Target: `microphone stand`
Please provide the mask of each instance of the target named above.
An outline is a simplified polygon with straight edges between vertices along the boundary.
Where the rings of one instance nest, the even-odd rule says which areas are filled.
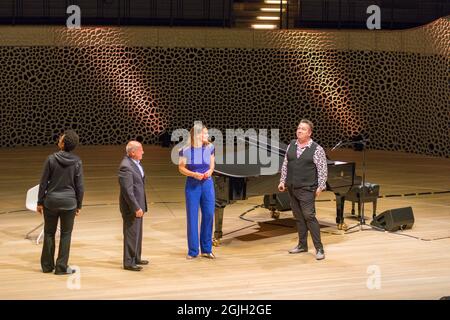
[[[362,144],[363,159],[362,166],[362,179],[360,187],[360,194],[361,210],[360,221],[355,225],[349,228],[345,231],[345,235],[359,231],[364,231],[363,226],[367,226],[371,229],[365,229],[368,230],[374,229],[378,231],[384,231],[383,229],[370,225],[366,224],[364,206],[364,197],[366,185],[365,183],[366,171],[366,144],[370,140],[363,139],[359,141],[354,141],[347,143],[353,145],[358,144]],[[359,230],[351,231],[353,232],[347,232],[359,226]]]

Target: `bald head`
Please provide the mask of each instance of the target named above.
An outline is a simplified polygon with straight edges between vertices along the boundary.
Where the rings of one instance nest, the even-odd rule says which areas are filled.
[[[135,160],[141,160],[144,153],[143,149],[142,144],[137,141],[129,141],[126,147],[126,152],[129,157]]]

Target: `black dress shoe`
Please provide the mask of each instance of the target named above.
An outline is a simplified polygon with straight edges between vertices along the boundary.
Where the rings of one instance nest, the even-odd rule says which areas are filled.
[[[290,250],[289,251],[290,254],[294,254],[308,252],[308,248],[300,246],[298,246]]]
[[[316,259],[319,260],[325,259],[325,257],[324,250],[322,249],[318,249],[316,252]]]
[[[65,275],[72,274],[76,273],[76,270],[69,267],[65,270],[67,271],[55,271],[55,275]]]
[[[141,271],[142,269],[142,267],[135,265],[131,266],[125,266],[124,268],[125,270],[134,271]]]
[[[149,263],[149,261],[147,260],[142,260],[135,263],[138,265],[148,265]]]

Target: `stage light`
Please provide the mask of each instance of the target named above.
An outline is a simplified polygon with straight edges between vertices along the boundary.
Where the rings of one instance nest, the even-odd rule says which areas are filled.
[[[279,20],[280,18],[281,17],[273,16],[257,16],[257,20]]]
[[[276,25],[268,24],[252,24],[251,27],[255,29],[275,29],[277,26]]]
[[[261,11],[266,12],[280,12],[280,8],[260,8]]]
[[[279,6],[280,2],[281,1],[276,0],[265,0],[265,4],[278,4]],[[287,1],[282,1],[283,4],[287,4]]]

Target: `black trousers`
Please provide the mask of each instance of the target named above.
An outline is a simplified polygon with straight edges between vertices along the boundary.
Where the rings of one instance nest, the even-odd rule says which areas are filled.
[[[134,216],[123,216],[123,226],[124,246],[123,263],[124,267],[128,267],[136,265],[137,263],[141,261],[142,244],[143,224],[143,218],[138,218]]]
[[[74,222],[76,210],[59,210],[44,208],[44,239],[41,260],[42,272],[50,272],[54,270],[57,272],[67,272],[71,241],[71,238]],[[54,258],[55,252],[55,234],[57,230],[58,220],[60,220],[61,235],[60,239],[58,255],[55,266]]]
[[[306,248],[308,247],[307,240],[308,234],[308,230],[310,231],[316,250],[323,249],[320,233],[320,226],[316,217],[315,202],[315,191],[301,188],[293,189],[295,188],[288,188],[291,206],[296,222],[299,238],[299,245]]]

